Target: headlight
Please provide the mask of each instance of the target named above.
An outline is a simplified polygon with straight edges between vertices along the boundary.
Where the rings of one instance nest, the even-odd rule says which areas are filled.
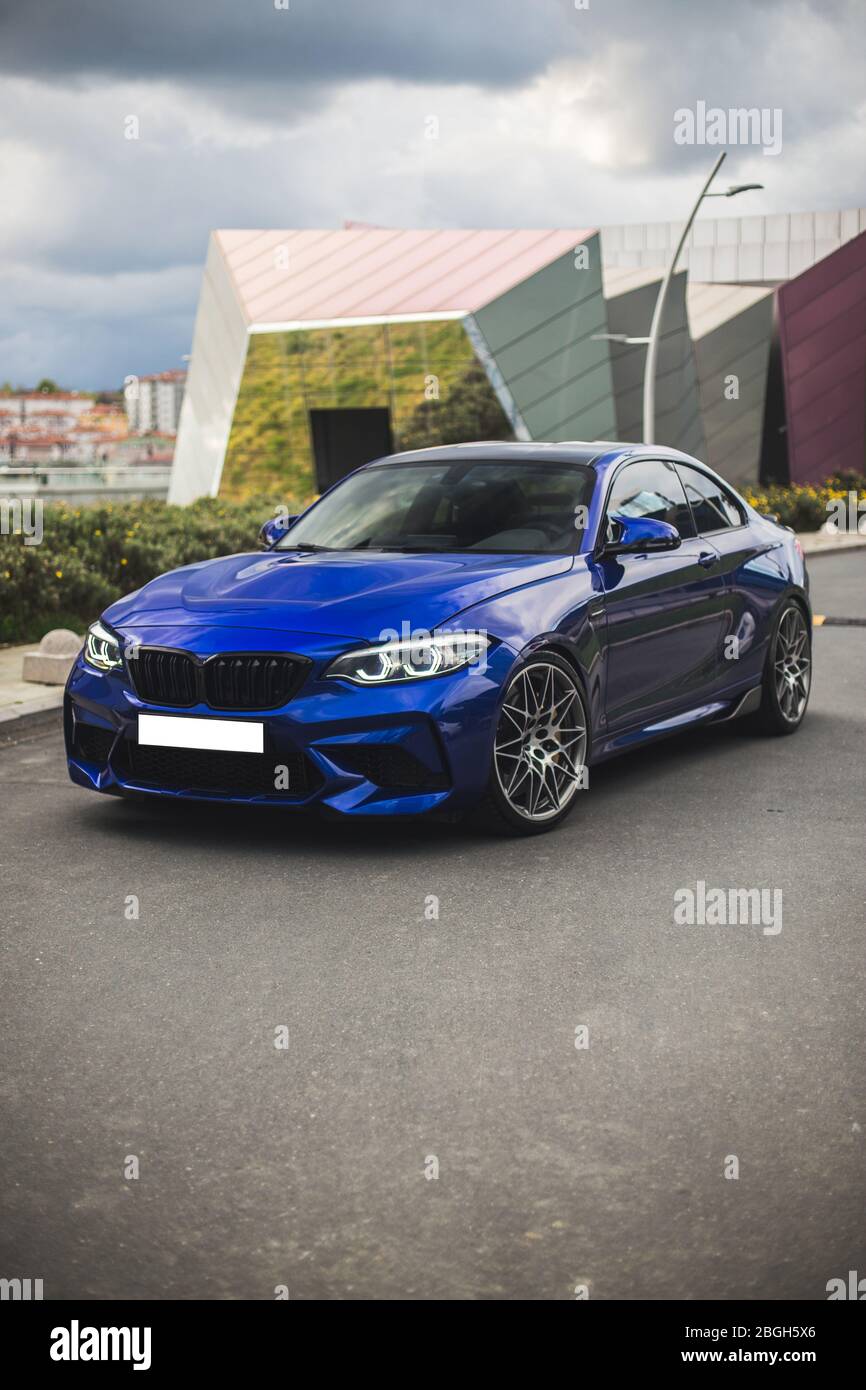
[[[454,633],[431,636],[426,635],[355,650],[338,657],[327,670],[326,676],[346,679],[364,685],[411,680],[444,674],[483,660],[489,645],[489,638],[483,633]]]
[[[98,621],[89,627],[85,642],[84,654],[87,662],[100,671],[116,670],[124,665],[119,641]]]

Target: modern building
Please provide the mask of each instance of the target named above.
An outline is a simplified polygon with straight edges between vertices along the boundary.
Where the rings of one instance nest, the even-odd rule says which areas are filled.
[[[146,434],[152,432],[175,435],[178,429],[187,373],[179,369],[151,375],[127,378],[124,390],[124,398],[129,430],[133,434]]]
[[[305,501],[368,459],[402,446],[439,442],[444,424],[459,431],[461,402],[471,394],[496,436],[538,440],[640,438],[644,346],[620,341],[647,334],[659,283],[680,228],[667,222],[642,226],[522,231],[411,231],[350,225],[339,231],[216,231],[211,236],[173,465],[170,500],[184,502],[203,495],[244,496],[259,493]],[[841,212],[697,221],[670,290],[659,357],[657,439],[701,456],[739,485],[770,478],[817,481],[842,468],[865,469],[866,414],[866,209]],[[846,413],[827,451],[817,441],[838,408]],[[825,347],[833,353],[833,368],[822,367]]]
[[[698,220],[695,224],[680,262],[688,274],[687,307],[698,373],[705,448],[701,456],[738,486],[761,481],[819,482],[838,471],[866,472],[866,209]],[[605,275],[658,271],[670,256],[682,228],[675,222],[603,228],[601,235]],[[631,326],[631,333],[647,332],[647,317]],[[658,438],[672,444],[676,441],[659,430]]]
[[[367,460],[423,436],[432,404],[442,403],[483,368],[485,387],[501,408],[503,437],[532,438],[608,437],[616,430],[608,344],[593,336],[606,325],[598,235],[585,229],[534,231],[407,231],[351,227],[338,231],[217,232],[212,235],[196,324],[190,373],[175,457],[171,499],[184,502],[204,493],[236,496],[258,491],[308,498]]]

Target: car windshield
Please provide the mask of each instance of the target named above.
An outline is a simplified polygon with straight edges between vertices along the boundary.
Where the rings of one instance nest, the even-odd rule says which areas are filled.
[[[457,552],[470,551],[517,553],[573,553],[579,544],[594,483],[594,472],[586,465],[550,462],[484,460],[453,462],[431,460],[420,463],[378,465],[350,476],[305,515],[277,545],[277,549],[306,548]]]

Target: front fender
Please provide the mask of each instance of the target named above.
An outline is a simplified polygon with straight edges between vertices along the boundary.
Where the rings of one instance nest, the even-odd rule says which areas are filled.
[[[514,667],[534,651],[549,648],[560,652],[574,666],[582,681],[593,729],[600,732],[605,729],[604,686],[604,613],[600,580],[588,557],[579,555],[569,571],[474,606],[460,614],[461,627],[485,631],[505,644],[514,654]]]

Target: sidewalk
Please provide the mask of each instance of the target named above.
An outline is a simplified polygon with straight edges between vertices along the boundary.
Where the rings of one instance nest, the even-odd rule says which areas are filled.
[[[866,548],[866,534],[848,534],[836,535],[826,532],[810,532],[808,533],[799,533],[798,537],[805,555],[809,557],[826,553],[836,553],[843,550]]]
[[[38,644],[31,644],[0,648],[0,744],[46,724],[55,723],[62,705],[63,687],[37,684],[23,681],[21,674],[24,653],[35,649]]]

